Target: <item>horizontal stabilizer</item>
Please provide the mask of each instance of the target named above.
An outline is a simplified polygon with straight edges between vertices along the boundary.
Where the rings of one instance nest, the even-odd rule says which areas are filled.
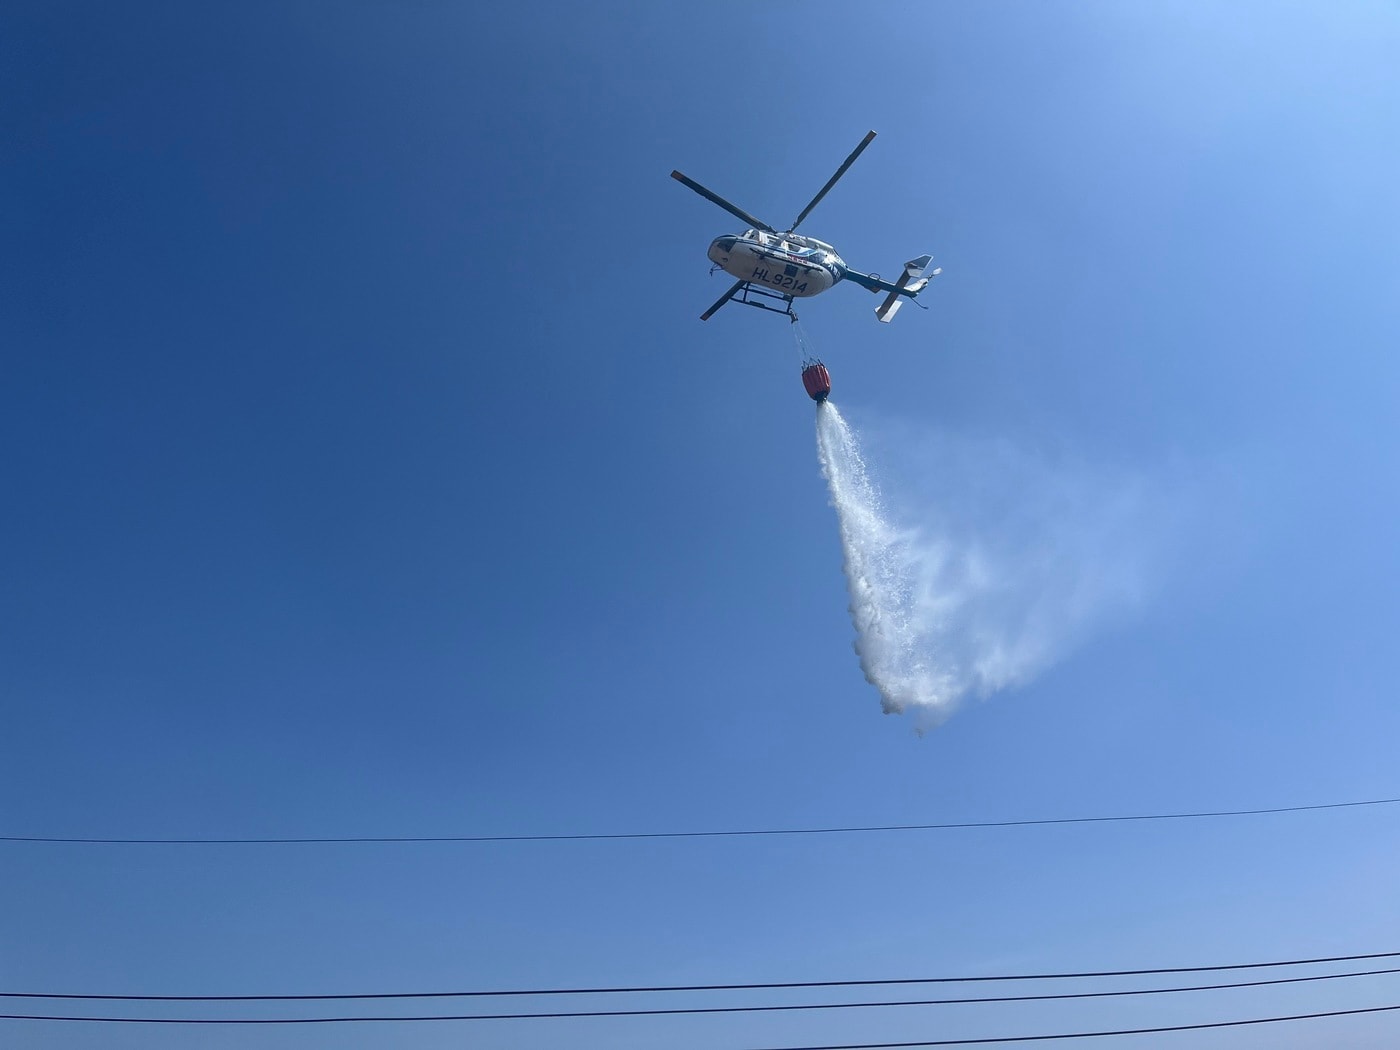
[[[882,303],[875,311],[877,318],[880,322],[888,323],[898,311],[903,302],[903,297],[914,298],[928,283],[931,278],[941,273],[941,268],[933,270],[927,278],[922,276],[932,260],[932,256],[924,255],[905,263],[904,272]]]
[[[923,255],[906,263],[905,268],[906,276],[911,279],[921,276],[932,260],[931,255]]]
[[[897,292],[892,292],[875,311],[877,318],[880,322],[888,323],[898,311],[903,301]]]

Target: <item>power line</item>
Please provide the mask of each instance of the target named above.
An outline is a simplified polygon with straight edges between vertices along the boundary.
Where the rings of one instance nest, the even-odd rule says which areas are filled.
[[[29,998],[145,1002],[264,1002],[447,998],[743,991],[934,984],[1008,982],[1143,976],[1291,967],[1400,957],[1400,951],[1230,964],[1106,971],[1063,972],[999,975],[817,981],[646,986],[552,988],[423,992],[258,995],[130,995],[24,992],[0,992],[0,998]]]
[[[829,835],[973,829],[1242,817],[1400,804],[1400,797],[1346,802],[1249,809],[969,822],[894,825],[650,832],[435,836],[259,837],[242,838],[126,838],[34,836],[0,836],[0,842],[95,845],[271,845],[497,843],[599,841]]]
[[[1205,985],[1104,991],[921,1000],[707,1007],[479,1014],[384,1016],[334,1016],[287,1018],[120,1018],[62,1015],[0,1015],[0,1019],[176,1024],[315,1024],[363,1022],[480,1021],[540,1019],[564,1019],[789,1012],[870,1008],[984,1004],[1104,998],[1239,989],[1400,973],[1400,968]],[[25,996],[37,998],[124,998],[108,997]]]
[[[1091,1038],[1164,1033],[1257,1025],[1324,1018],[1370,1014],[1400,1010],[1400,1004],[1383,1006],[1227,1021],[1145,1028],[997,1037],[854,1044],[830,1044],[773,1048],[752,1048],[752,1050],[895,1050],[899,1048],[960,1046]]]

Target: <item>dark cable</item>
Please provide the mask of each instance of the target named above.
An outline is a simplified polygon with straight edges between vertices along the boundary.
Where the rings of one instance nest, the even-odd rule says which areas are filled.
[[[35,998],[77,1000],[164,1002],[259,1002],[447,998],[738,991],[952,983],[980,983],[1141,976],[1287,967],[1399,957],[1400,951],[1342,956],[1204,966],[1102,971],[951,977],[718,984],[696,985],[490,990],[430,992],[254,995],[122,995],[22,992],[0,992],[0,998]]]
[[[119,838],[31,836],[0,836],[0,842],[105,845],[236,845],[470,843],[550,842],[821,835],[995,828],[1096,823],[1176,820],[1252,816],[1397,804],[1400,797],[1349,802],[1237,810],[1169,813],[903,825],[703,831],[501,835],[455,836],[380,836],[245,838]]]
[[[1357,972],[1218,984],[1107,991],[923,1000],[674,1008],[416,1016],[353,1016],[297,1018],[227,1019],[212,1020],[168,1018],[125,1018],[128,1023],[253,1023],[266,1024],[341,1023],[371,1021],[477,1021],[692,1015],[787,1012],[868,1008],[983,1004],[1103,998],[1238,989],[1400,973],[1398,968]],[[97,1021],[109,1018],[36,1015],[0,1015],[10,1019]],[[39,998],[78,998],[61,996],[28,996]]]
[[[1080,1039],[1175,1032],[1256,1025],[1343,1016],[1350,1016],[1400,1010],[1400,1004],[1384,1006],[1218,1022],[1145,1028],[1001,1037],[856,1044],[831,1044],[774,1048],[752,1048],[752,1050],[895,1050],[899,1048],[979,1045],[997,1043],[1030,1042],[1080,1038]]]

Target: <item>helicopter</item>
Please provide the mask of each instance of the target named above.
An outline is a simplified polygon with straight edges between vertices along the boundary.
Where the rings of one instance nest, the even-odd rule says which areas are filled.
[[[699,318],[706,321],[730,300],[789,316],[795,322],[794,299],[814,296],[848,280],[876,294],[883,291],[888,295],[875,311],[878,321],[889,323],[906,298],[912,300],[941,270],[941,266],[924,275],[932,259],[927,255],[908,261],[897,283],[884,282],[877,274],[867,274],[849,268],[830,244],[794,232],[873,140],[877,132],[869,132],[785,232],[777,230],[675,169],[670,176],[750,226],[741,234],[720,236],[713,240],[706,255],[714,263],[711,273],[721,269],[739,280]]]

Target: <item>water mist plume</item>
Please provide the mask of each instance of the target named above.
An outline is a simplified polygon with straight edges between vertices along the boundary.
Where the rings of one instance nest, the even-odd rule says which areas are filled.
[[[1143,582],[1132,536],[1144,510],[1139,492],[1130,486],[1062,468],[1057,470],[1005,448],[936,438],[901,442],[911,455],[931,456],[922,474],[939,478],[938,496],[914,515],[918,528],[896,528],[869,474],[858,439],[830,401],[818,406],[816,424],[820,463],[838,519],[857,655],[866,679],[879,691],[886,713],[914,712],[922,729],[944,721],[966,694],[984,695],[1023,683],[1058,657],[1093,623],[1139,598]]]

